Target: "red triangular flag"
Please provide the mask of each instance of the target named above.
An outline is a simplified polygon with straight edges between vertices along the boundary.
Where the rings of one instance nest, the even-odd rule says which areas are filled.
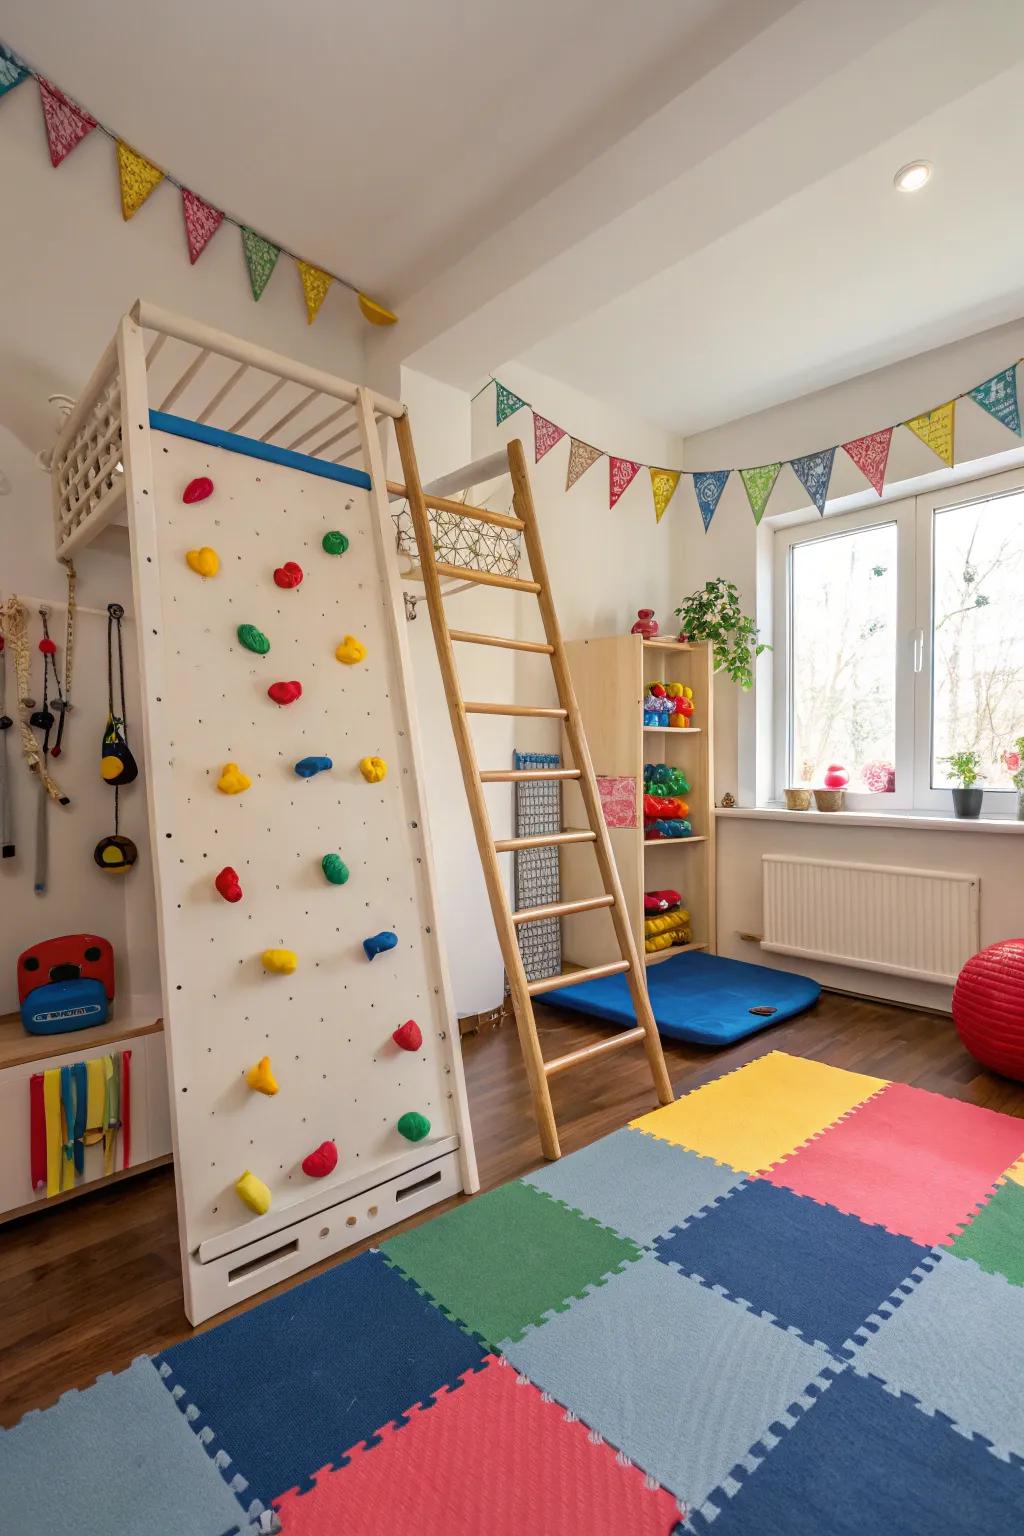
[[[885,474],[892,436],[894,428],[890,427],[842,445],[845,451],[869,481],[880,497],[883,493]]]
[[[535,462],[539,462],[541,458],[555,446],[565,435],[565,430],[559,427],[534,411],[533,415],[535,442]]]
[[[183,210],[191,263],[194,264],[223,220],[223,213],[213,207],[185,188],[182,188]]]
[[[66,157],[97,125],[96,120],[83,109],[73,103],[57,88],[40,76],[38,80],[52,166],[57,168]]]
[[[610,508],[614,507],[618,500],[631,483],[639,471],[641,465],[636,462],[609,456],[609,464]]]

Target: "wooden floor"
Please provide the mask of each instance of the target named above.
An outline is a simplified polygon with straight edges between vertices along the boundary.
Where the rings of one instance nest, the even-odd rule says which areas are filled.
[[[192,1333],[183,1313],[172,1172],[161,1170],[0,1228],[0,1424],[11,1425],[28,1409],[51,1404],[66,1388],[86,1386],[102,1372],[124,1369],[138,1353],[152,1353]],[[963,1050],[948,1018],[826,995],[812,1011],[722,1052],[666,1042],[672,1084],[680,1093],[775,1048],[918,1086],[1024,1118],[1024,1087],[984,1072]],[[465,1058],[482,1181],[485,1190],[527,1172],[541,1163],[513,1026],[466,1040]],[[564,1152],[573,1151],[655,1106],[642,1050],[557,1077],[553,1087]],[[601,1037],[603,1028],[544,1007],[538,1011],[547,1056]],[[405,1224],[432,1218],[440,1206]]]

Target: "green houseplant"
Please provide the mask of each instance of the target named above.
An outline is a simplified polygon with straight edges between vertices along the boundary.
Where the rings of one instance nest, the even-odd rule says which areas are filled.
[[[958,781],[958,786],[951,789],[955,815],[960,818],[975,819],[981,813],[983,790],[976,785],[980,776],[981,758],[977,751],[970,750],[953,753],[941,760],[949,767],[950,777]]]
[[[753,619],[744,614],[740,606],[737,586],[720,578],[706,581],[704,588],[690,595],[675,611],[680,620],[680,634],[691,641],[711,643],[715,671],[724,671],[746,691],[753,687],[754,662],[758,656],[772,647],[758,640],[758,631]]]

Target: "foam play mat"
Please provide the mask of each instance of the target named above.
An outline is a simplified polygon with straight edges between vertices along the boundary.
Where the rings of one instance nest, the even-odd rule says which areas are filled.
[[[652,1009],[660,1034],[698,1043],[720,1045],[735,1042],[768,1026],[786,1020],[813,1005],[821,994],[821,986],[809,977],[692,950],[648,968],[647,981]],[[630,1028],[637,1024],[625,975],[619,974],[560,989],[555,995],[537,998],[539,1002],[584,1013]]]
[[[524,1536],[860,1536],[968,1531],[1017,1536],[1024,1527],[1024,1203],[1021,1199],[1024,1119],[773,1051],[572,1155],[408,1231],[229,1321],[27,1417],[0,1437],[1,1529],[38,1536],[78,1536],[225,1536],[281,1530],[287,1536]]]

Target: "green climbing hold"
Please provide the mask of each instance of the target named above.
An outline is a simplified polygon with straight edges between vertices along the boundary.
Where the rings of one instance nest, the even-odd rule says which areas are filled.
[[[255,653],[263,655],[270,651],[270,641],[262,631],[250,624],[240,624],[237,630],[237,637],[242,646]]]
[[[342,555],[349,549],[349,538],[343,533],[334,529],[326,533],[322,540],[322,547],[325,552],[331,555]]]
[[[425,1116],[418,1112],[407,1112],[400,1117],[397,1123],[397,1129],[402,1136],[413,1142],[418,1142],[428,1135],[431,1129],[430,1122]]]
[[[329,853],[322,858],[322,869],[325,877],[329,883],[336,885],[342,885],[348,882],[350,871],[338,853]]]

